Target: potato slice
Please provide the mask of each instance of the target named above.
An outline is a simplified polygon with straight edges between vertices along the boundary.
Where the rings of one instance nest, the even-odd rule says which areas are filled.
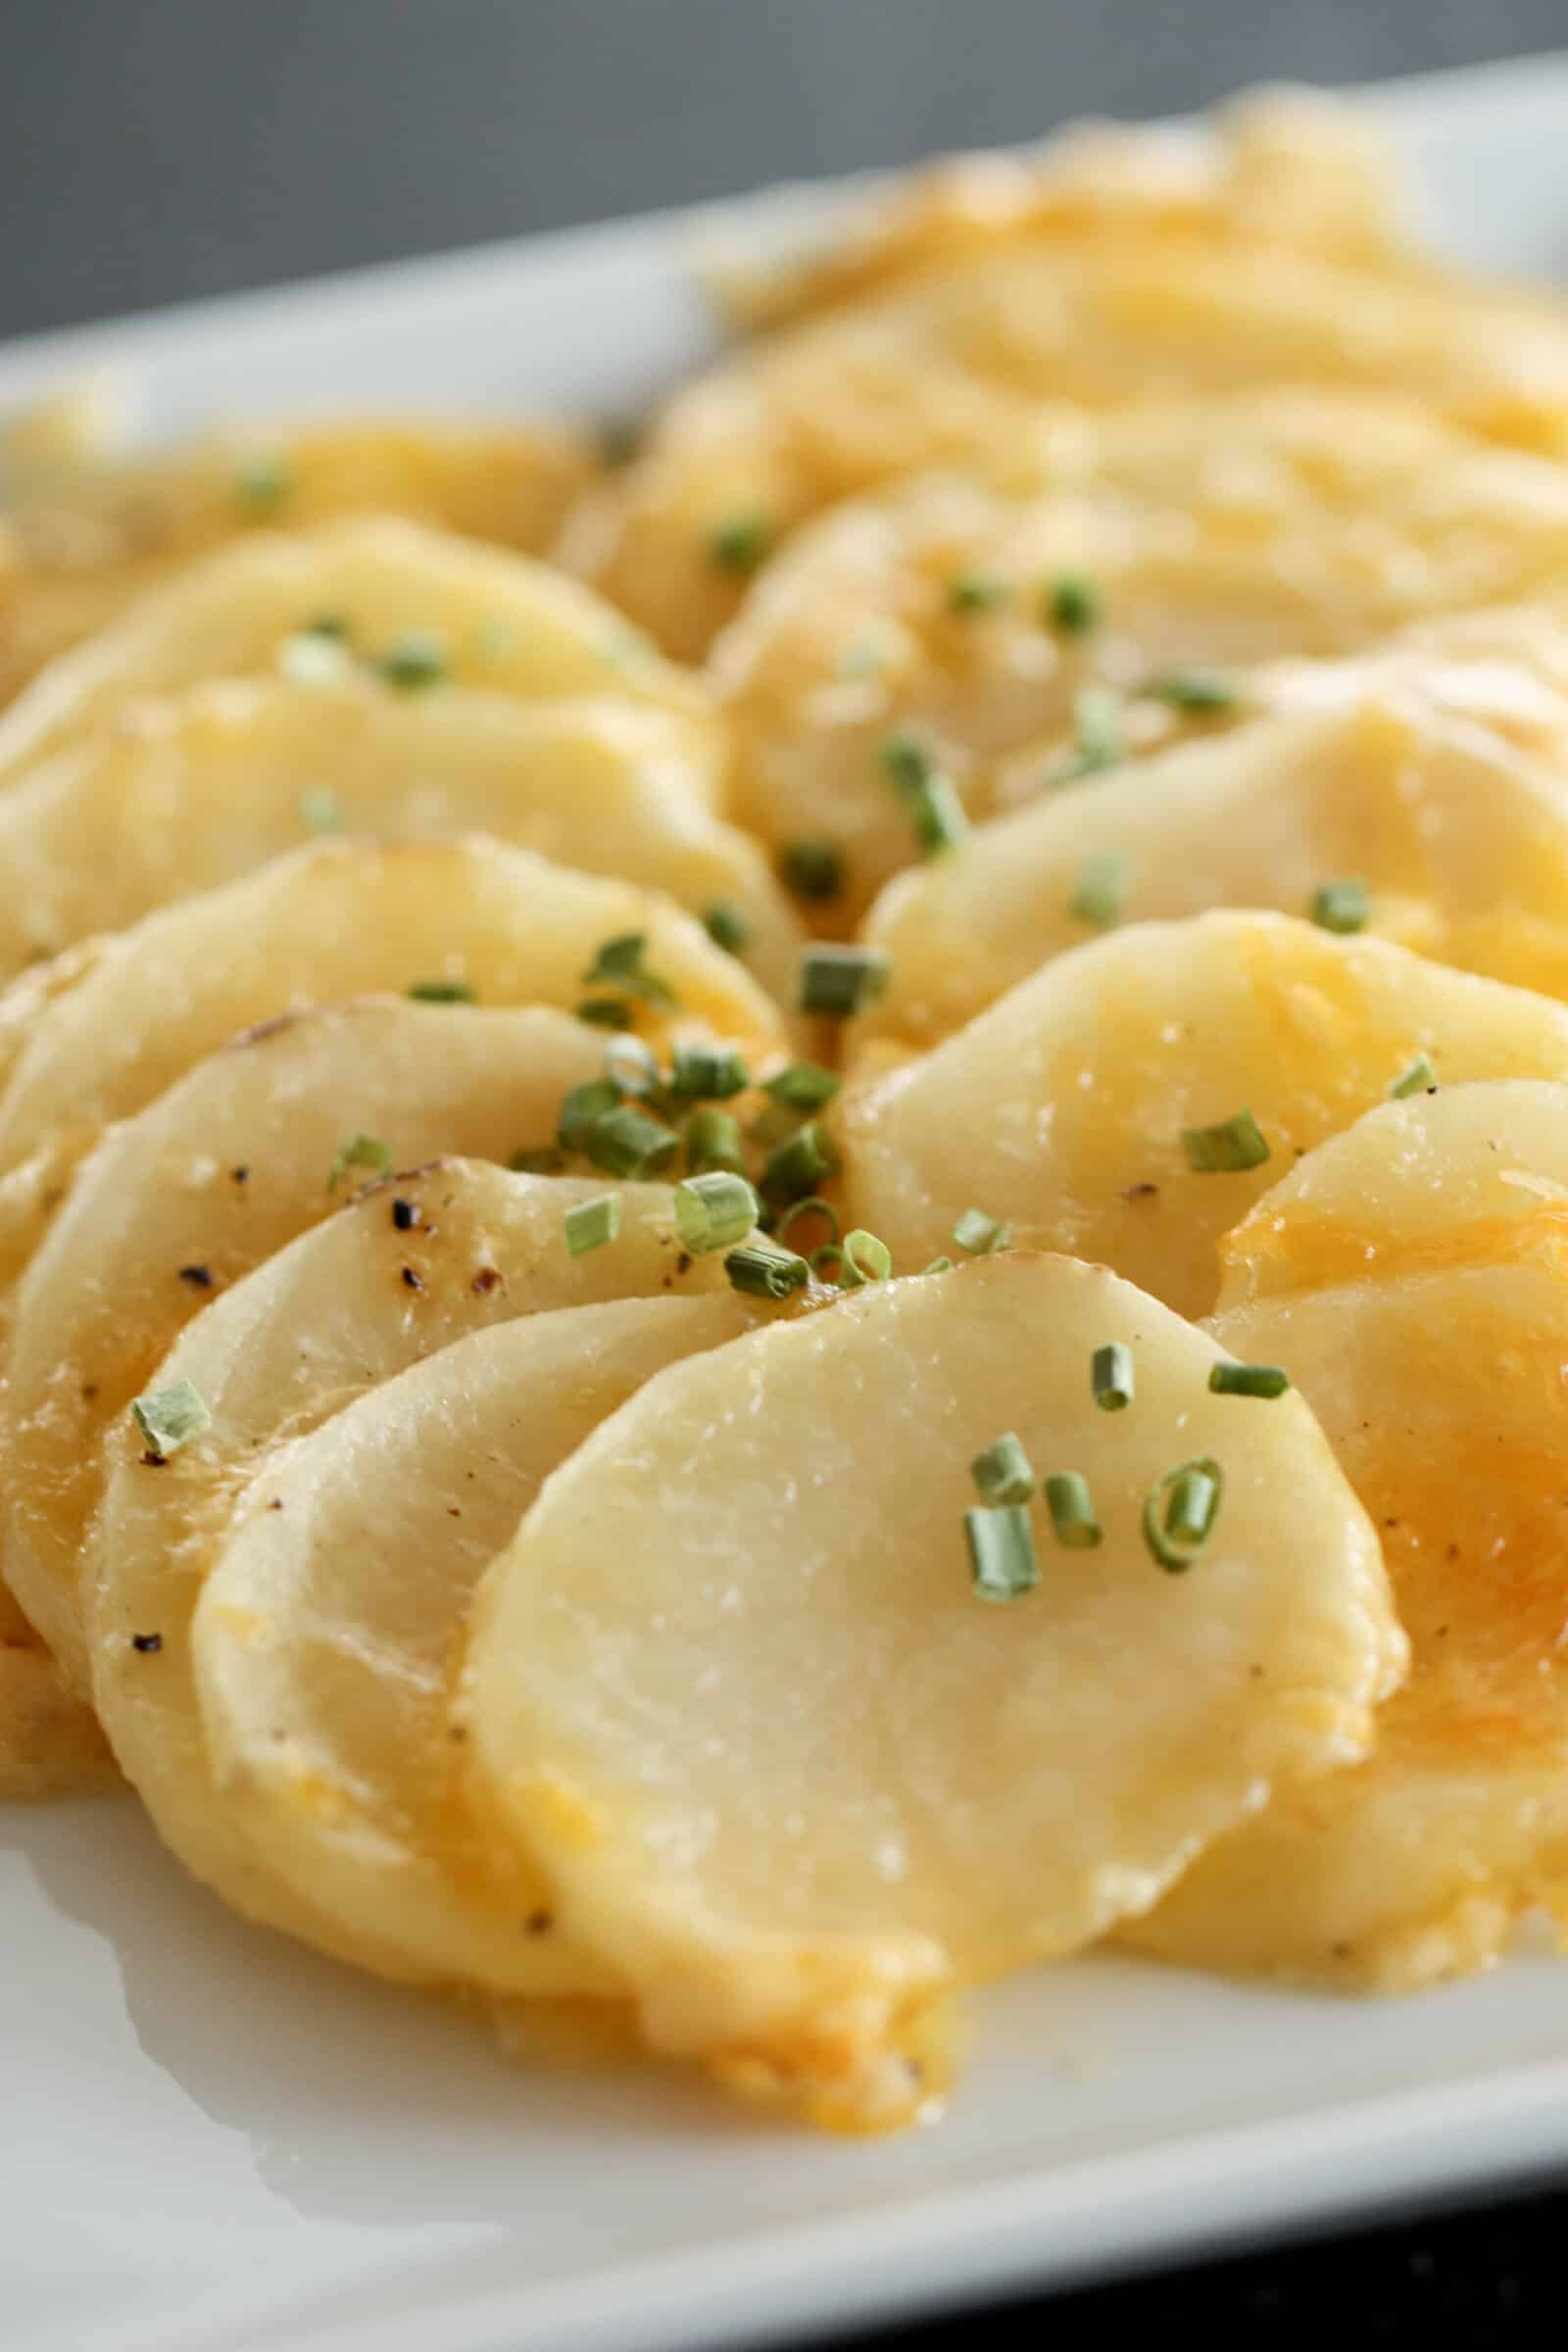
[[[1212,1346],[1103,1269],[1021,1254],[935,1278],[873,1286],[825,1313],[745,1339],[659,1376],[558,1471],[479,1591],[460,1701],[478,1798],[540,1863],[563,1920],[626,1978],[652,2044],[828,2091],[854,2112],[883,2096],[910,2012],[942,1988],[1072,1950],[1150,1903],[1204,1841],[1259,1802],[1274,1778],[1343,1762],[1366,1747],[1373,1706],[1403,1659],[1373,1534],[1299,1400],[1247,1415],[1205,1390]],[[1090,1480],[1103,1544],[1064,1553],[1038,1512],[1039,1589],[1004,1608],[974,1596],[963,1544],[972,1455],[1011,1428],[1038,1471],[1074,1468]],[[1145,1494],[1176,1461],[1223,1454],[1227,1488],[1211,1553],[1184,1579],[1160,1573],[1139,1535]],[[1092,1406],[1090,1353],[1113,1341],[1135,1351],[1137,1409],[1112,1416]]]
[[[285,643],[323,617],[342,624],[347,649],[374,661],[412,630],[429,633],[453,682],[480,684],[522,700],[612,690],[702,716],[707,706],[699,685],[640,646],[619,615],[573,580],[528,559],[416,524],[380,518],[325,525],[306,536],[258,533],[186,567],[169,584],[138,600],[109,627],[49,666],[0,716],[0,780],[7,780],[71,736],[97,725],[132,697],[172,693],[203,679],[272,671]]]
[[[1560,1259],[1560,1202],[1548,1234],[1516,1261],[1403,1273],[1257,1300],[1217,1317],[1211,1328],[1225,1348],[1250,1360],[1283,1363],[1317,1412],[1349,1479],[1377,1524],[1414,1660],[1410,1683],[1381,1713],[1375,1755],[1333,1783],[1280,1792],[1264,1817],[1221,1841],[1135,1937],[1141,1945],[1174,1960],[1391,1992],[1484,1967],[1501,1954],[1521,1914],[1540,1904],[1568,1928],[1568,1707],[1563,1689],[1563,1629],[1568,1607],[1562,1465],[1568,1435],[1561,1370],[1568,1348],[1568,1281]]]
[[[564,1244],[565,1208],[604,1193],[606,1182],[518,1176],[476,1161],[448,1161],[378,1186],[273,1255],[190,1324],[163,1365],[159,1383],[190,1378],[212,1412],[211,1434],[154,1468],[127,1417],[108,1438],[106,1494],[93,1530],[84,1596],[97,1706],[121,1765],[146,1802],[161,1835],[192,1871],[247,1913],[394,1975],[411,1973],[405,1955],[354,1939],[296,1897],[241,1834],[215,1780],[201,1723],[190,1651],[190,1621],[240,1493],[288,1459],[288,1448],[383,1382],[472,1332],[556,1308],[639,1297],[729,1297],[720,1257],[685,1258],[674,1238],[671,1195],[665,1186],[622,1186],[622,1228],[616,1243],[573,1258]],[[543,1990],[566,1950],[565,1938],[535,1939]],[[393,1200],[408,1202],[416,1222],[394,1221]]]
[[[10,419],[0,441],[0,467],[18,532],[18,574],[0,611],[0,702],[42,666],[200,554],[270,522],[299,529],[349,513],[392,514],[537,554],[550,545],[567,505],[593,477],[596,460],[584,436],[553,426],[363,418],[230,431],[148,457],[126,449],[123,418],[101,383],[89,381]]]
[[[119,723],[76,738],[24,772],[0,798],[0,975],[96,930],[121,928],[172,900],[224,883],[300,844],[314,828],[426,836],[481,830],[582,869],[661,888],[699,914],[720,901],[736,906],[750,927],[745,958],[780,998],[793,991],[801,928],[757,845],[710,813],[717,780],[713,736],[681,713],[609,695],[525,704],[487,690],[404,696],[345,662],[343,675],[314,686],[269,677],[205,683],[122,713]]]
[[[778,1011],[733,958],[711,944],[698,923],[660,896],[553,865],[527,852],[480,837],[389,845],[321,841],[230,885],[163,910],[71,962],[59,985],[24,975],[14,1019],[0,999],[0,1283],[14,1276],[38,1240],[71,1171],[109,1121],[129,1115],[240,1028],[310,1002],[442,978],[471,985],[482,1004],[544,1004],[570,1010],[583,998],[583,975],[606,939],[638,931],[646,937],[648,965],[674,989],[679,1009],[667,1015],[646,1005],[651,1037],[688,1023],[731,1039],[757,1069],[783,1051]]]
[[[482,1009],[364,999],[268,1022],[198,1064],[133,1117],[112,1126],[86,1160],[17,1292],[0,1426],[7,1469],[4,1575],[80,1690],[89,1686],[80,1616],[81,1544],[103,1488],[103,1435],[121,1422],[190,1318],[300,1232],[333,1213],[367,1178],[363,1167],[328,1184],[340,1147],[356,1133],[379,1139],[402,1167],[453,1152],[499,1161],[553,1135],[564,1093],[602,1070],[603,1036],[555,1009]]]
[[[971,1206],[1010,1225],[1020,1245],[1057,1247],[1111,1265],[1183,1313],[1204,1313],[1217,1296],[1219,1241],[1293,1160],[1380,1102],[1423,1051],[1449,1080],[1521,1076],[1568,1079],[1568,1008],[1534,994],[1448,969],[1382,940],[1339,937],[1285,915],[1216,912],[1177,924],[1136,924],[1055,959],[924,1057],[849,1091],[842,1114],[852,1221],[881,1235],[903,1270],[952,1249],[955,1223]],[[1263,1164],[1201,1171],[1191,1162],[1183,1133],[1216,1126],[1250,1110],[1269,1152]]]
[[[1085,782],[978,829],[960,849],[894,881],[875,905],[865,936],[892,956],[893,985],[859,1025],[860,1034],[923,1048],[949,1034],[1053,956],[1117,920],[1187,915],[1222,906],[1306,913],[1318,886],[1353,875],[1370,891],[1370,929],[1446,962],[1568,997],[1568,780],[1468,721],[1392,690],[1335,716],[1265,720],[1213,742],[1181,746],[1102,780]]]
[[[642,1299],[562,1310],[469,1335],[381,1386],[283,1451],[238,1502],[204,1587],[190,1637],[198,1690],[221,1803],[273,1872],[356,1947],[385,1950],[408,1972],[512,1993],[607,1984],[608,1973],[579,1947],[539,1955],[555,1935],[545,1886],[526,1867],[490,1874],[482,1847],[455,1804],[447,1704],[452,1654],[474,1588],[551,1471],[651,1375],[680,1357],[739,1336],[753,1321],[739,1296]]]
[[[750,554],[825,506],[924,466],[975,463],[1038,430],[1042,402],[1059,399],[1097,410],[1125,406],[1130,395],[1152,406],[1287,384],[1325,394],[1396,392],[1447,422],[1491,439],[1556,457],[1568,444],[1568,318],[1555,303],[1453,279],[1406,280],[1282,247],[1127,234],[1060,244],[1042,239],[932,271],[767,337],[679,391],[662,414],[639,460],[586,497],[567,519],[563,554],[672,652],[694,659],[743,601]],[[757,527],[741,545],[714,534],[738,517]],[[1368,525],[1367,571],[1378,569],[1377,525]]]
[[[1082,747],[1107,761],[1229,720],[1253,691],[1241,669],[1281,657],[1351,655],[1416,617],[1556,586],[1568,552],[1568,473],[1532,456],[1489,448],[1419,410],[1386,398],[1271,392],[1045,423],[1004,481],[929,475],[838,510],[800,535],[769,567],[710,662],[737,733],[735,813],[769,843],[826,840],[839,846],[848,871],[836,921],[852,922],[883,880],[921,857],[917,832],[878,755],[892,733],[913,731],[977,818],[1007,811],[1069,774]],[[1084,580],[1102,612],[1099,627],[1053,626],[1052,581]],[[1091,725],[1084,697],[1093,692],[1107,708]]]
[[[116,1777],[112,1758],[93,1710],[71,1693],[53,1657],[4,1586],[0,1583],[0,1802],[26,1801],[82,1793],[112,1784]]]

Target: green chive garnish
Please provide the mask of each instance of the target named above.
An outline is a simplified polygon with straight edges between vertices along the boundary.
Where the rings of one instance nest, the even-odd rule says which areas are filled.
[[[1191,1565],[1208,1539],[1218,1515],[1223,1493],[1223,1473],[1217,1461],[1204,1456],[1179,1465],[1164,1474],[1150,1491],[1143,1509],[1143,1531],[1147,1546],[1158,1565],[1177,1574]]]
[[[298,795],[297,805],[300,821],[310,833],[318,834],[342,828],[343,812],[337,794],[328,787],[305,787]]]
[[[469,983],[454,980],[433,979],[417,981],[409,987],[407,994],[411,1000],[435,1004],[473,1004],[477,1002],[476,991]]]
[[[1218,714],[1235,710],[1241,699],[1238,685],[1219,672],[1198,668],[1185,668],[1156,675],[1146,681],[1141,691],[1147,697],[1160,701],[1181,711],[1197,714]]]
[[[728,1253],[723,1264],[731,1286],[742,1293],[779,1300],[809,1281],[810,1268],[806,1258],[760,1236]]]
[[[880,762],[907,811],[919,842],[928,858],[957,845],[966,837],[970,826],[960,798],[953,782],[920,740],[905,733],[888,737],[879,751]]]
[[[1426,1054],[1422,1052],[1390,1087],[1388,1096],[1393,1100],[1401,1100],[1419,1093],[1435,1091],[1438,1081],[1434,1065]]]
[[[954,1270],[954,1262],[950,1257],[939,1255],[918,1271],[920,1277],[939,1274]]]
[[[792,1203],[778,1219],[775,1237],[781,1245],[787,1243],[797,1223],[812,1216],[821,1218],[829,1227],[829,1240],[809,1254],[813,1267],[825,1250],[839,1255],[840,1222],[834,1206],[820,1196],[812,1195]]]
[[[583,1000],[575,1008],[575,1017],[588,1024],[613,1031],[628,1031],[635,1021],[635,1009],[629,1000],[620,996],[608,996]]]
[[[682,1246],[695,1255],[707,1254],[744,1240],[757,1224],[760,1206],[754,1190],[744,1177],[731,1172],[713,1171],[686,1179],[674,1188],[674,1210],[677,1234]]]
[[[447,677],[449,665],[442,640],[431,631],[416,629],[402,633],[375,661],[373,666],[387,684],[404,691],[419,691],[436,685]]]
[[[693,1111],[685,1123],[684,1138],[688,1167],[694,1175],[718,1170],[743,1173],[745,1168],[744,1145],[739,1124],[731,1114],[706,1104]]]
[[[1092,1396],[1097,1406],[1103,1411],[1120,1411],[1132,1402],[1135,1391],[1134,1365],[1130,1349],[1121,1343],[1110,1343],[1097,1348],[1092,1355]]]
[[[784,1202],[816,1193],[821,1183],[836,1172],[839,1162],[835,1149],[820,1124],[812,1120],[804,1125],[770,1152],[763,1168],[762,1185],[764,1192]]]
[[[352,657],[342,644],[314,630],[298,631],[283,639],[277,650],[275,662],[279,675],[291,684],[316,689],[334,685],[349,675],[353,667]]]
[[[1212,1364],[1207,1385],[1210,1393],[1274,1400],[1287,1392],[1292,1385],[1286,1370],[1275,1366],[1247,1364],[1221,1361]]]
[[[565,1165],[565,1156],[559,1148],[552,1146],[522,1148],[513,1153],[506,1164],[512,1172],[539,1175],[556,1175],[562,1173]]]
[[[1317,926],[1335,934],[1347,935],[1356,933],[1365,927],[1370,917],[1370,899],[1365,882],[1352,877],[1326,882],[1314,891],[1309,906],[1310,920]]]
[[[576,1257],[615,1240],[620,1232],[622,1203],[620,1194],[610,1193],[573,1206],[566,1211],[564,1218],[564,1233],[569,1255]]]
[[[703,919],[706,930],[715,945],[732,956],[739,956],[748,945],[751,935],[751,924],[742,910],[731,903],[722,901],[715,903],[706,910]]]
[[[593,1164],[617,1177],[642,1181],[656,1176],[671,1162],[680,1145],[676,1133],[629,1103],[602,1112],[588,1128],[580,1148]]]
[[[763,1083],[762,1090],[775,1103],[808,1113],[824,1106],[838,1095],[842,1082],[839,1075],[819,1065],[808,1062],[799,1062],[788,1065]]]
[[[1211,1127],[1182,1130],[1181,1139],[1190,1168],[1195,1172],[1238,1172],[1263,1164],[1270,1158],[1270,1149],[1250,1109],[1245,1108],[1229,1119]]]
[[[131,1414],[151,1453],[161,1462],[211,1429],[213,1416],[200,1393],[188,1378],[181,1378],[162,1389],[148,1392],[131,1403]]]
[[[1043,1483],[1043,1491],[1056,1540],[1068,1548],[1090,1548],[1098,1546],[1102,1538],[1087,1480],[1077,1472],[1050,1473]]]
[[[1007,1432],[974,1457],[970,1465],[972,1479],[981,1501],[988,1506],[1021,1505],[1030,1501],[1035,1490],[1035,1473],[1017,1433]]]
[[[810,945],[802,956],[799,1009],[806,1013],[840,1018],[851,1016],[882,994],[891,975],[891,960],[883,950],[820,942]]]
[[[287,494],[290,484],[289,470],[278,458],[261,454],[246,459],[235,471],[234,490],[239,501],[256,513],[268,513],[275,510]]]
[[[843,866],[840,851],[832,843],[802,841],[785,845],[779,856],[779,872],[786,886],[798,897],[812,902],[824,902],[835,898],[842,888]]]
[[[1039,1581],[1039,1567],[1029,1511],[1023,1506],[1014,1505],[996,1508],[973,1508],[964,1513],[964,1524],[971,1564],[972,1588],[976,1596],[993,1603],[1015,1601],[1036,1587]]]
[[[717,568],[745,577],[758,568],[771,551],[775,536],[774,526],[762,515],[752,513],[734,514],[721,520],[709,533],[707,543],[709,556]]]
[[[591,966],[580,976],[584,986],[607,986],[627,995],[663,1007],[674,1007],[677,999],[666,981],[645,967],[646,935],[640,932],[615,936],[602,944]]]
[[[606,1075],[624,1095],[647,1096],[658,1090],[660,1076],[658,1061],[652,1050],[642,1039],[622,1033],[612,1038],[605,1048],[604,1062]]]
[[[392,1169],[393,1157],[390,1147],[383,1140],[355,1132],[341,1144],[331,1163],[326,1190],[332,1194],[345,1174],[362,1170],[366,1182],[385,1176]]]
[[[1130,880],[1130,861],[1118,852],[1094,852],[1085,857],[1080,867],[1078,885],[1067,908],[1073,918],[1098,928],[1106,928],[1117,921],[1123,909]]]
[[[897,733],[886,738],[879,748],[878,759],[889,780],[900,793],[906,795],[916,791],[937,768],[937,762],[923,741],[912,734]]]
[[[1042,593],[1042,613],[1048,625],[1065,635],[1080,636],[1088,634],[1098,626],[1102,616],[1102,603],[1099,590],[1085,574],[1068,572],[1047,583]]]
[[[978,1207],[969,1207],[962,1212],[953,1228],[951,1237],[957,1246],[971,1255],[981,1255],[999,1252],[1011,1248],[1014,1232],[1010,1225],[994,1218]]]
[[[564,1152],[580,1154],[585,1151],[588,1134],[597,1121],[619,1104],[622,1099],[620,1087],[612,1080],[604,1078],[580,1083],[568,1090],[563,1100],[558,1124],[557,1141]]]
[[[1007,582],[998,576],[976,571],[964,571],[954,576],[948,584],[947,601],[950,610],[957,614],[970,615],[992,610],[1006,600],[1010,592]]]
[[[303,625],[303,634],[345,641],[351,633],[350,622],[346,614],[334,611],[317,614]]]
[[[858,1228],[845,1235],[842,1247],[841,1282],[847,1290],[861,1287],[868,1283],[886,1281],[892,1274],[892,1252],[880,1238],[866,1230]]]
[[[1088,772],[1119,763],[1126,756],[1121,724],[1121,707],[1118,698],[1106,688],[1087,685],[1078,691],[1073,704],[1076,754],[1080,772]]]
[[[729,1047],[678,1044],[673,1048],[669,1087],[670,1095],[683,1100],[725,1100],[743,1091],[750,1081],[747,1066],[739,1052]]]

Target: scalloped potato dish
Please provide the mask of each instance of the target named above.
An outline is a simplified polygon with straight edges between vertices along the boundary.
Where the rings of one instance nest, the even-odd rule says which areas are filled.
[[[142,447],[105,384],[66,385],[0,433],[0,1801],[104,1790],[140,1805],[181,1865],[247,1920],[495,2022],[561,2014],[787,2121],[857,2133],[933,2118],[951,2093],[965,1992],[1091,1949],[1349,1995],[1418,1993],[1568,1926],[1568,305],[1460,276],[1405,233],[1402,189],[1357,110],[1309,93],[1265,92],[1190,130],[1077,126],[1023,154],[962,157],[880,185],[812,249],[706,254],[728,344],[612,459],[586,420],[220,420],[189,445]]]

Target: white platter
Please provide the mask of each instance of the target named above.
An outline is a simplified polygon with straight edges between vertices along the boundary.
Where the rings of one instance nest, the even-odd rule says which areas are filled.
[[[769,2341],[1026,2283],[1056,2282],[1568,2163],[1568,1967],[1523,1958],[1492,1978],[1394,2007],[1276,1995],[1101,1958],[1007,1986],[977,2005],[973,2052],[945,2124],[892,2142],[824,2143],[733,2111],[664,2075],[510,2069],[457,2014],[365,1982],[229,1917],[167,1860],[128,1800],[0,1811],[0,2261],[6,2340],[35,2352],[650,2352]],[[684,257],[712,216],[675,216],[559,235],[0,348],[0,406],[87,363],[132,362],[157,430],[235,412],[379,405],[621,412],[694,362],[705,338]],[[1393,129],[1427,180],[1430,224],[1450,250],[1493,268],[1568,272],[1568,59],[1408,82],[1381,93]],[[833,191],[790,192],[724,212],[751,231],[832,205]]]

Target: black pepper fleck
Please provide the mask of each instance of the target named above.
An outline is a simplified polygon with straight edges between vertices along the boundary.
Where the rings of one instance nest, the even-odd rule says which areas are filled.
[[[554,1925],[554,1916],[549,1910],[541,1909],[529,1914],[524,1924],[526,1933],[531,1936],[541,1936],[549,1933]]]
[[[682,1250],[677,1258],[676,1269],[677,1275],[685,1275],[690,1269],[694,1260],[689,1252]]]
[[[201,1264],[189,1264],[178,1268],[178,1279],[194,1288],[206,1290],[213,1288],[213,1277],[209,1268]]]
[[[417,1224],[417,1212],[414,1203],[402,1199],[396,1199],[391,1205],[391,1214],[394,1227],[401,1231],[408,1231]]]
[[[479,1269],[472,1280],[472,1290],[481,1295],[491,1292],[499,1285],[501,1278],[499,1271],[494,1266],[484,1266]]]
[[[163,1637],[160,1632],[149,1634],[136,1634],[131,1637],[131,1645],[134,1651],[145,1654],[153,1654],[159,1652],[163,1645]]]
[[[402,1269],[402,1280],[406,1287],[415,1292],[422,1292],[425,1287],[420,1277],[412,1267],[405,1265]]]
[[[238,1164],[231,1171],[232,1182],[242,1185],[249,1181],[250,1169],[247,1164]]]

